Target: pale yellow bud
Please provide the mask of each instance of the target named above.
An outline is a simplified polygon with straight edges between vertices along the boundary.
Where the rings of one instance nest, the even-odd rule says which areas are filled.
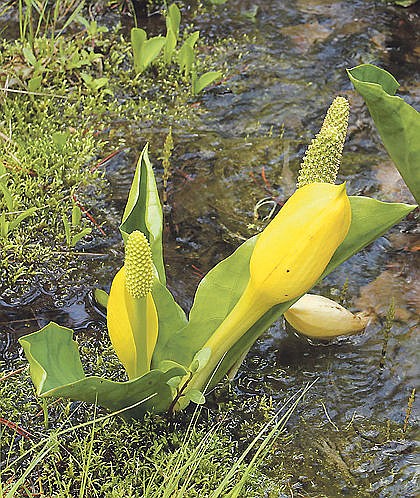
[[[356,315],[337,303],[325,297],[311,294],[305,294],[293,305],[284,313],[284,317],[290,325],[300,333],[310,338],[323,339],[331,339],[339,336],[354,334],[361,331],[367,326],[368,318],[365,314],[361,313]]]

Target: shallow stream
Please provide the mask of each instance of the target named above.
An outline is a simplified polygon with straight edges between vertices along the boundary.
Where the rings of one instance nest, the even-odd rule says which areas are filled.
[[[400,94],[418,110],[420,101],[420,5],[405,10],[377,0],[232,0],[193,20],[210,44],[230,35],[243,43],[242,55],[226,47],[225,57],[230,70],[222,84],[205,92],[199,102],[202,115],[198,128],[179,125],[172,127],[175,145],[166,218],[165,253],[169,285],[179,303],[188,310],[200,277],[264,224],[261,218],[293,191],[300,160],[308,143],[319,128],[328,106],[336,95],[345,95],[351,103],[350,125],[340,176],[352,195],[363,194],[387,201],[414,202],[386,154],[362,99],[354,92],[344,70],[367,61],[389,70],[401,84]],[[233,388],[239,398],[267,396],[275,407],[307,383],[318,379],[289,424],[292,444],[277,447],[267,472],[275,478],[288,479],[289,496],[338,496],[415,497],[415,430],[419,415],[414,408],[403,434],[408,399],[418,379],[417,332],[419,295],[419,238],[413,216],[337,269],[316,290],[336,299],[347,281],[347,305],[353,309],[370,311],[372,320],[364,334],[330,344],[313,344],[286,331],[282,322],[271,328],[252,349],[239,372]],[[91,292],[96,285],[107,290],[122,260],[122,247],[115,229],[121,216],[133,174],[135,159],[146,141],[162,144],[169,129],[139,128],[123,121],[116,123],[113,136],[117,147],[125,136],[124,150],[107,164],[106,176],[110,183],[109,194],[102,208],[107,238],[99,236],[84,246],[83,272],[74,271],[72,288],[61,289],[59,279],[53,279],[50,288],[35,288],[21,299],[0,299],[1,354],[11,366],[19,353],[15,343],[18,336],[37,329],[52,320],[75,329],[77,333],[92,333],[105,325],[92,305]],[[395,303],[395,317],[384,356],[384,318],[393,299]],[[259,219],[254,218],[255,205],[266,197],[268,202],[259,209]],[[159,164],[153,151],[152,162]]]

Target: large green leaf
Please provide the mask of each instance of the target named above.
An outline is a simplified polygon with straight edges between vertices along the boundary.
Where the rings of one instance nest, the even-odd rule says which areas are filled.
[[[188,322],[184,312],[180,306],[175,301],[169,290],[161,283],[156,279],[152,289],[152,293],[158,316],[158,339],[153,354],[151,368],[159,368],[162,361],[172,358],[167,353],[167,346],[173,336],[177,336],[178,332],[184,328]],[[179,348],[182,349],[182,347],[189,348],[189,344],[179,344]]]
[[[145,234],[149,241],[152,251],[153,261],[158,273],[160,281],[165,285],[166,281],[163,259],[162,238],[163,215],[153,170],[148,155],[148,145],[146,145],[140,155],[120,227],[121,233],[125,243],[129,234],[135,230],[140,230]]]
[[[207,340],[218,327],[236,303],[247,285],[249,277],[249,261],[257,237],[253,237],[240,246],[232,255],[215,266],[201,282],[197,290],[188,325],[178,333],[169,337],[165,347],[168,358],[185,365],[190,363],[195,353],[202,348]],[[324,277],[340,264],[381,235],[410,212],[416,206],[394,203],[386,203],[363,197],[350,197],[352,212],[352,221],[349,233],[334,255],[323,275]],[[276,305],[260,319],[235,345],[226,355],[213,381],[217,381],[233,367],[238,358],[244,354],[264,331],[284,313],[296,300]]]
[[[364,99],[381,137],[386,149],[401,175],[418,203],[420,202],[420,113],[395,94],[399,84],[391,74],[384,70],[369,64],[364,64],[348,70],[348,75],[354,86]]]
[[[162,412],[167,410],[172,400],[172,392],[168,382],[171,378],[185,374],[184,368],[171,368],[167,371],[153,370],[139,378],[126,382],[117,382],[95,376],[86,377],[80,359],[76,342],[72,340],[73,331],[52,322],[41,330],[23,337],[19,341],[23,347],[30,366],[31,376],[39,396],[66,397],[72,399],[95,403],[114,411],[136,405],[122,414],[126,417],[139,417],[147,411]]]

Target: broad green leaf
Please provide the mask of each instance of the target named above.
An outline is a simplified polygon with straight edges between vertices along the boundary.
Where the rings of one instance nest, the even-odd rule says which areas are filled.
[[[348,233],[345,239],[336,251],[322,276],[322,279],[342,263],[384,234],[387,230],[400,221],[407,215],[416,208],[416,206],[399,203],[389,203],[376,200],[371,198],[359,196],[349,196],[350,200],[352,212],[352,222]]]
[[[165,44],[165,38],[161,36],[156,36],[144,42],[142,48],[142,52],[141,63],[144,71],[158,56],[162,49]]]
[[[182,364],[187,365],[192,361],[194,354],[202,348],[208,339],[218,327],[239,299],[249,281],[249,262],[257,237],[257,235],[244,243],[228,258],[216,265],[202,280],[197,290],[188,325],[177,334],[173,335],[167,343],[167,357]],[[340,264],[381,235],[416,207],[408,205],[395,203],[386,203],[363,197],[350,197],[352,212],[352,221],[349,233],[334,255],[323,275],[324,277]],[[234,366],[237,361],[252,345],[262,333],[284,313],[297,299],[276,306],[263,316],[235,345],[226,355],[221,365],[212,385]]]
[[[168,345],[174,336],[187,325],[188,322],[184,312],[181,308],[175,301],[169,290],[160,282],[156,279],[152,289],[152,293],[158,316],[158,336],[152,359],[151,368],[161,368],[162,362],[167,360],[174,359],[167,353]],[[188,366],[191,360],[185,363]],[[180,343],[179,348],[184,348]]]
[[[369,64],[363,64],[347,71],[350,79],[356,89],[364,99],[387,151],[417,202],[420,203],[420,113],[395,94],[399,84],[391,74],[384,70]]]
[[[206,87],[215,81],[220,79],[222,75],[221,71],[211,71],[204,73],[202,76],[198,78],[194,78],[193,83],[193,94],[195,95],[199,93]]]
[[[143,45],[147,38],[147,33],[143,29],[139,28],[131,28],[131,42],[133,53],[134,67],[136,74],[139,74],[142,70],[143,65],[142,60],[142,49]]]
[[[159,329],[158,344],[161,340],[161,348],[166,357],[184,365],[190,365],[196,353],[201,350],[208,338],[218,327],[236,303],[239,298],[249,279],[249,259],[256,241],[255,236],[244,243],[230,256],[216,265],[202,280],[198,287],[191,310],[188,324],[177,332],[166,335],[165,340],[162,338]]]
[[[148,145],[146,145],[140,155],[127,202],[120,227],[120,231],[125,243],[128,235],[135,230],[141,230],[146,236],[151,246],[153,261],[158,273],[160,281],[165,285],[166,279],[163,260],[162,239],[162,232],[163,216],[155,179],[150,161],[148,155]]]
[[[183,368],[173,368],[165,372],[153,370],[141,377],[127,382],[116,382],[96,376],[85,377],[76,343],[72,340],[73,331],[52,322],[39,331],[19,339],[30,365],[31,376],[38,395],[43,396],[64,397],[98,404],[112,411],[116,411],[140,403],[139,405],[124,412],[123,417],[139,417],[147,411],[163,412],[167,410],[172,400],[172,392],[168,382],[174,377],[183,375]],[[151,396],[145,403],[141,402]]]

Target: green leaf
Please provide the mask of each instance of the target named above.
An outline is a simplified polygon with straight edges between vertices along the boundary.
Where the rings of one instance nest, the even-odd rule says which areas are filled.
[[[26,210],[22,213],[18,215],[15,219],[10,222],[9,227],[9,231],[13,230],[25,219],[31,216],[37,211],[37,207],[31,207]]]
[[[164,59],[166,64],[170,63],[178,40],[179,34],[179,30],[181,18],[181,14],[179,8],[175,3],[169,6],[166,18],[166,22],[167,32],[165,40],[164,53]]]
[[[177,5],[174,3],[169,6],[166,20],[167,28],[170,29],[178,36],[181,19],[181,14],[179,9]]]
[[[142,54],[141,61],[143,70],[147,68],[158,56],[160,52],[165,44],[166,40],[163,36],[157,36],[145,41],[142,47]]]
[[[142,71],[142,49],[143,45],[147,38],[147,33],[143,29],[137,28],[131,28],[131,44],[133,52],[134,65],[134,69],[137,75]]]
[[[108,293],[101,289],[96,288],[94,291],[94,297],[97,303],[105,309],[107,308],[107,305],[109,297]]]
[[[386,232],[390,228],[401,220],[412,211],[414,210],[416,206],[399,203],[388,203],[376,200],[371,198],[359,196],[349,196],[350,200],[352,212],[352,219],[349,231],[343,243],[339,246],[323,274],[322,278],[330,273],[343,262],[371,243]]]
[[[90,228],[84,228],[84,229],[79,232],[79,233],[72,236],[71,241],[71,247],[77,246],[76,245],[77,243],[84,238],[84,237],[92,232],[92,229]]]
[[[205,403],[205,397],[202,392],[196,389],[191,389],[186,393],[184,397],[192,402],[200,405]]]
[[[397,5],[404,7],[408,7],[415,4],[418,0],[394,0],[394,3]]]
[[[184,312],[181,308],[175,301],[169,290],[159,281],[155,280],[152,290],[152,294],[155,304],[158,316],[158,336],[156,345],[153,354],[151,368],[161,368],[162,361],[173,360],[186,365],[190,364],[191,359],[184,363],[171,356],[168,352],[168,344],[171,343],[173,337],[177,335],[180,330],[184,329],[188,322]],[[183,346],[179,343],[179,348],[188,347],[187,345]]]
[[[151,247],[154,264],[157,270],[160,281],[165,285],[166,279],[163,260],[162,237],[162,232],[163,216],[155,179],[150,161],[148,155],[148,145],[146,145],[140,155],[127,202],[120,227],[120,231],[125,243],[129,234],[136,230],[142,231],[148,239]]]
[[[207,340],[223,321],[240,297],[249,279],[249,259],[256,241],[255,236],[244,243],[230,256],[216,265],[202,280],[199,284],[191,310],[188,324],[176,333],[172,333],[167,336],[162,348],[166,357],[185,365],[190,365],[195,355],[204,345]],[[159,330],[158,343],[161,339]]]
[[[30,79],[28,83],[28,91],[31,92],[37,92],[41,87],[42,80],[42,76],[40,75]]]
[[[400,98],[394,95],[399,85],[391,74],[384,70],[369,64],[363,64],[347,71],[350,79],[356,89],[364,99],[387,151],[417,202],[420,203],[420,113]]]
[[[210,71],[205,73],[200,77],[193,80],[193,94],[195,95],[199,93],[206,87],[215,81],[221,78],[222,74],[221,71]]]
[[[201,31],[197,30],[190,35],[188,37],[185,41],[184,43],[192,48],[194,48],[195,45],[199,38],[200,32]]]
[[[207,364],[210,359],[211,355],[211,350],[209,347],[205,347],[197,352],[193,359],[193,360],[190,366],[190,371],[194,373],[195,373],[203,369]]]
[[[0,192],[2,192],[4,197],[5,202],[8,210],[12,212],[13,210],[14,212],[15,205],[13,197],[9,189],[6,184],[6,180],[3,181],[3,178],[0,178]]]
[[[18,339],[30,364],[31,375],[38,395],[43,396],[64,397],[98,404],[107,408],[112,411],[116,411],[140,403],[139,405],[124,412],[124,417],[139,417],[147,411],[161,412],[167,410],[172,400],[172,391],[168,383],[173,378],[184,374],[184,368],[173,368],[165,372],[158,370],[153,370],[139,378],[126,382],[116,382],[96,376],[85,377],[76,343],[72,340],[73,331],[52,322],[39,331]],[[143,403],[141,401],[153,396]]]
[[[22,50],[23,55],[27,63],[28,63],[33,66],[35,66],[37,62],[37,61],[31,48],[29,47],[24,47]]]
[[[192,47],[185,42],[178,54],[178,59],[180,70],[184,72],[186,78],[191,71],[193,66],[195,56],[194,51]]]

